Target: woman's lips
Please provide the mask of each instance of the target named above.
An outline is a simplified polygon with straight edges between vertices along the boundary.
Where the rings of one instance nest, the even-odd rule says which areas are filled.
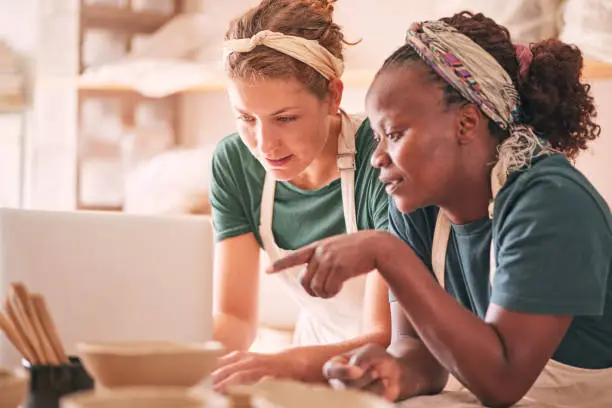
[[[392,195],[399,187],[403,182],[402,178],[398,180],[394,180],[386,183],[385,188],[385,190],[388,195]]]
[[[293,157],[293,155],[292,154],[287,156],[279,158],[273,158],[275,159],[269,158],[265,158],[266,161],[271,168],[280,168],[285,166]]]

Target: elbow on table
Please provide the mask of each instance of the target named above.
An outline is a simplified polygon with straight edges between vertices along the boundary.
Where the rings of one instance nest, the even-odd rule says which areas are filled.
[[[247,351],[254,341],[256,337],[257,327],[251,323],[243,320],[232,315],[224,313],[216,313],[213,318],[214,324],[213,335],[213,339],[223,344],[227,352],[238,351]]]
[[[504,408],[511,407],[518,403],[525,395],[527,393],[528,389],[519,388],[511,385],[513,381],[500,381],[489,389],[473,393],[484,406],[494,408]]]
[[[369,343],[376,344],[385,348],[389,347],[391,343],[391,334],[389,331],[382,329],[378,329],[370,332],[369,339]]]
[[[487,407],[494,408],[508,408],[514,406],[521,398],[516,399],[512,398],[500,398],[496,397],[486,398],[482,398],[478,397],[481,404]]]
[[[442,368],[438,370],[430,376],[428,386],[424,393],[427,395],[435,395],[439,394],[443,392],[449,379],[449,373]]]

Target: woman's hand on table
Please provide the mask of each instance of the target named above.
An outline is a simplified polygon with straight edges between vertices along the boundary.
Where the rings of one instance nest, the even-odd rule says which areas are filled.
[[[325,364],[323,371],[331,386],[335,388],[350,388],[372,393],[380,396],[392,402],[396,401],[402,393],[403,368],[400,362],[386,351],[386,349],[379,345],[370,344],[361,348],[333,358]]]
[[[217,392],[224,393],[234,386],[255,383],[265,378],[281,378],[286,379],[301,380],[306,367],[301,363],[301,359],[296,358],[288,353],[265,354],[237,351],[229,354],[221,358],[217,364],[216,370],[212,373],[213,389]]]
[[[315,242],[293,252],[289,255],[274,262],[268,269],[267,273],[278,273],[285,269],[303,264],[307,265],[300,279],[301,284],[310,295],[315,297],[328,298],[332,297],[339,293],[345,281],[357,276],[368,273],[377,268],[377,257],[381,255],[379,250],[385,240],[398,240],[394,236],[386,232],[371,230],[332,237]]]

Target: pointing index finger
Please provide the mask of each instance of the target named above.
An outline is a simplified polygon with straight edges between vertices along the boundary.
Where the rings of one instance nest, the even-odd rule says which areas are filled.
[[[308,263],[312,257],[316,248],[314,245],[310,245],[297,250],[286,256],[276,261],[270,266],[267,268],[266,273],[271,274],[277,273],[289,268],[292,267]]]

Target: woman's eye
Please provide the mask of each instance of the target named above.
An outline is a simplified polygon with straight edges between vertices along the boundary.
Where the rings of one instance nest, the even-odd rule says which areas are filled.
[[[392,141],[396,141],[402,137],[403,136],[403,132],[401,132],[397,131],[399,132],[391,132],[386,134],[386,138]]]
[[[251,116],[245,115],[241,115],[237,118],[241,121],[249,123],[255,121],[255,118]]]
[[[376,143],[380,143],[381,139],[381,137],[378,133],[374,132],[373,135],[373,137]]]
[[[283,122],[283,123],[287,122],[291,122],[296,120],[298,118],[295,116],[281,116],[276,118],[276,120],[279,122]]]

